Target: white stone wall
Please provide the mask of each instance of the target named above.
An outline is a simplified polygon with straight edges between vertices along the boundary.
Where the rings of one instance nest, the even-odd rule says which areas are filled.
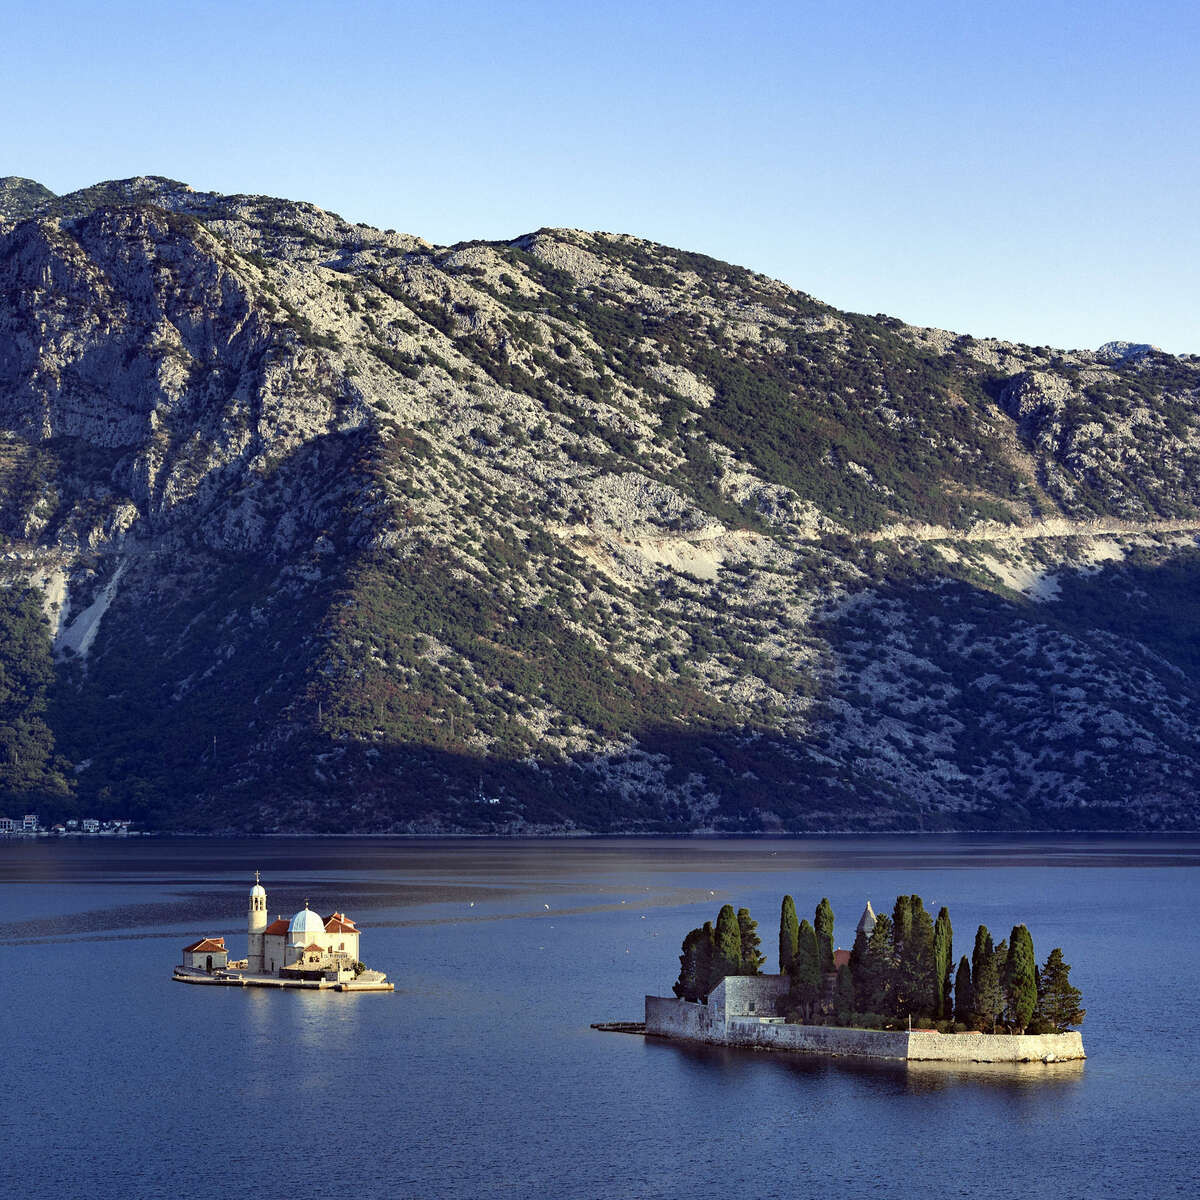
[[[726,989],[729,978],[715,989],[706,1006],[662,997],[645,996],[645,1021],[647,1034],[724,1045],[883,1059],[934,1062],[995,1062],[1066,1061],[1085,1057],[1079,1032],[1045,1035],[982,1035],[863,1030],[836,1027],[762,1023],[754,1016],[728,1013],[731,991],[743,1002],[750,994],[767,995],[770,991],[766,976],[760,993],[754,987]],[[756,977],[729,977],[749,980]]]
[[[997,1062],[1061,1061],[1085,1058],[1081,1035],[1077,1030],[1060,1034],[1035,1035],[945,1034],[915,1032],[909,1035],[908,1059],[916,1061]]]
[[[247,937],[247,969],[250,973],[259,974],[264,971],[263,949],[264,937],[261,932],[250,931]]]
[[[225,968],[229,959],[226,951],[214,951],[212,952],[184,952],[184,965],[195,969],[206,970],[209,958],[211,957],[213,970]]]
[[[724,1037],[723,1025],[719,1027],[714,1020],[712,1011],[705,1005],[668,998],[645,996],[645,1020],[647,1033],[676,1037],[691,1040],[722,1042]]]
[[[285,963],[285,957],[286,937],[282,935],[269,935],[264,935],[263,959],[262,970],[269,974],[277,973]]]
[[[790,1024],[766,1025],[735,1019],[728,1028],[728,1044],[734,1045],[815,1053],[833,1056],[849,1056],[901,1060],[907,1057],[907,1033]]]
[[[731,1017],[748,1014],[763,1015],[783,1015],[779,1010],[779,1003],[789,992],[789,979],[783,975],[757,975],[753,976],[727,976],[709,996],[708,1007],[716,1012],[718,1020],[727,1020]]]
[[[359,937],[357,933],[351,934],[344,933],[340,934],[326,934],[319,942],[332,952],[338,952],[338,947],[344,944],[344,953],[348,954],[354,961],[359,961]]]
[[[263,936],[263,945],[261,971],[268,974],[275,974],[285,965],[293,963],[300,958],[303,947],[292,947],[286,936],[268,934]],[[344,952],[354,961],[361,961],[359,950],[359,935],[347,933],[322,933],[310,937],[305,941],[316,944],[333,953],[338,952],[338,946],[345,944]]]

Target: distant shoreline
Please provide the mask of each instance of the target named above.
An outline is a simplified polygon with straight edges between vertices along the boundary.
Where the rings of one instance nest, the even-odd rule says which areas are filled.
[[[320,840],[400,840],[527,841],[532,842],[628,839],[691,841],[741,840],[746,841],[793,841],[850,838],[983,838],[1014,837],[1055,839],[1065,837],[1111,837],[1153,839],[1200,838],[1200,826],[1187,829],[1157,830],[1103,829],[907,830],[903,829],[862,831],[846,830],[791,832],[706,831],[672,832],[626,830],[622,831],[470,832],[453,831],[405,832],[286,832],[146,830],[132,832],[124,836],[83,834],[0,834],[0,842],[91,841],[113,842],[149,838]]]

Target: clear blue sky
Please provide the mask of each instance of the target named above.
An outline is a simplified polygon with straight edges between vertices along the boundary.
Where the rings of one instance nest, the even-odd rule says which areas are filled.
[[[205,189],[264,193],[311,200],[346,217],[444,242],[514,236],[546,224],[629,232],[748,265],[844,308],[1037,344],[1092,347],[1111,338],[1153,342],[1175,352],[1200,352],[1196,299],[1200,271],[1200,5],[1193,3],[822,3],[540,3],[226,2],[1,0],[6,53],[0,76],[0,173],[32,176],[58,192],[137,173],[169,175]]]

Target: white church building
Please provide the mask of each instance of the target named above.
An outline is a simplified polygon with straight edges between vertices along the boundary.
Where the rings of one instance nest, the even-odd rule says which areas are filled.
[[[355,979],[361,971],[359,940],[360,932],[353,921],[342,912],[333,912],[326,918],[306,906],[290,918],[279,916],[268,922],[267,895],[256,871],[256,880],[249,897],[247,930],[248,934],[247,955],[244,963],[226,962],[224,939],[205,938],[184,948],[184,966],[209,973],[215,970],[243,971],[246,976],[267,976],[279,979],[341,981]]]
[[[354,973],[359,957],[359,931],[352,920],[339,911],[324,918],[307,906],[289,918],[279,917],[268,924],[267,898],[256,871],[256,882],[250,893],[248,915],[247,973],[255,974],[303,976],[334,971]]]

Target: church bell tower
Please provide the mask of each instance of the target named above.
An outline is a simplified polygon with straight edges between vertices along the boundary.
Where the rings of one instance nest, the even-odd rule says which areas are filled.
[[[256,881],[250,892],[248,914],[247,972],[251,974],[262,974],[264,970],[264,932],[268,923],[266,893],[259,880],[259,872],[255,871]]]

